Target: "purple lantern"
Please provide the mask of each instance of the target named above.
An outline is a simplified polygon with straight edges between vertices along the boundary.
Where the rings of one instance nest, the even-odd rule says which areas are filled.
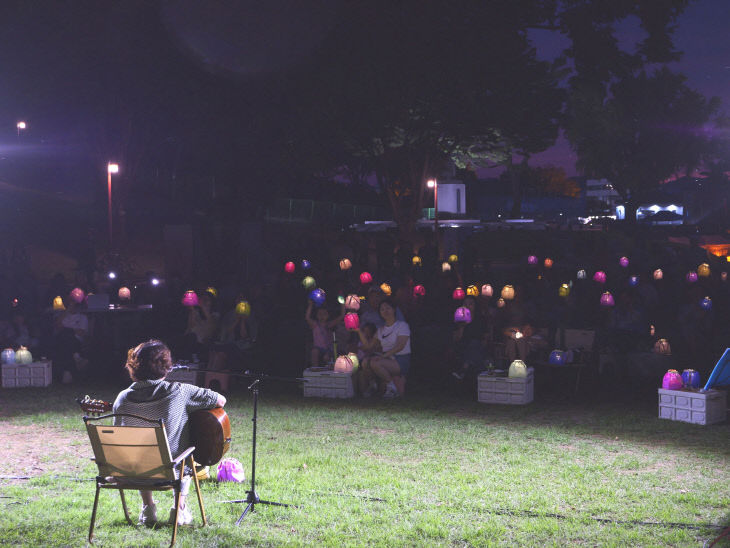
[[[217,481],[222,482],[245,482],[245,475],[243,467],[238,460],[231,458],[223,458],[218,465],[217,474]]]
[[[688,283],[694,283],[698,281],[698,275],[696,271],[689,271],[686,276],[686,279]]]
[[[77,303],[80,303],[84,301],[85,295],[84,291],[80,288],[76,287],[70,292],[70,296],[73,301]]]
[[[631,287],[634,287],[638,285],[639,281],[639,277],[636,275],[632,275],[631,277],[630,275],[628,282]]]
[[[359,317],[357,313],[347,313],[344,317],[344,324],[346,329],[350,330],[359,329]]]
[[[320,288],[316,288],[309,293],[309,298],[317,307],[322,306],[326,299],[326,294],[324,290]]]
[[[527,259],[528,264],[532,266],[537,265],[538,261],[538,260],[537,256],[533,255],[529,255]]]
[[[674,369],[669,369],[665,374],[662,381],[662,388],[666,390],[678,390],[682,389],[683,385],[683,381],[681,375]]]
[[[460,323],[471,323],[472,319],[471,317],[471,313],[469,309],[465,307],[460,307],[455,310],[454,317],[454,321]]]
[[[600,271],[596,271],[593,277],[594,281],[601,284],[605,284],[606,280],[606,273],[603,271],[598,270]]]
[[[703,310],[707,310],[708,311],[712,309],[712,300],[709,296],[705,296],[700,302],[700,306]]]
[[[182,300],[182,304],[187,307],[198,306],[198,296],[193,290],[189,290],[184,293]]]
[[[687,388],[698,389],[700,386],[700,376],[699,372],[693,369],[684,369],[681,375],[684,387]]]
[[[619,259],[619,263],[621,267],[626,268],[629,266],[629,260],[627,257],[623,256]]]
[[[611,307],[615,305],[615,303],[614,298],[610,292],[604,292],[601,296],[600,301],[600,305],[603,307]]]

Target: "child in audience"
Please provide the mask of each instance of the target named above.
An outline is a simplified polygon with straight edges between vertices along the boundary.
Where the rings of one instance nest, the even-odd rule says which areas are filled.
[[[306,321],[312,331],[313,342],[310,365],[314,367],[321,365],[323,363],[328,363],[334,359],[334,345],[333,330],[343,318],[345,313],[345,308],[343,303],[341,306],[341,313],[335,319],[329,320],[329,312],[326,307],[322,307],[318,308],[315,314],[315,318],[312,317],[313,302],[309,300],[305,316]]]

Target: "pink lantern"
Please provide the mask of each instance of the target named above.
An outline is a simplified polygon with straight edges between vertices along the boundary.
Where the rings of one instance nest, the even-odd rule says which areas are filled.
[[[600,302],[601,306],[606,307],[610,307],[614,306],[615,303],[614,298],[610,292],[605,292],[601,295]]]
[[[413,287],[413,294],[414,298],[421,297],[425,296],[426,292],[425,287],[422,285],[417,285]]]
[[[472,319],[470,310],[465,307],[460,307],[455,310],[454,317],[454,321],[460,323],[471,323]]]
[[[457,287],[453,292],[452,296],[454,300],[463,300],[466,296],[465,292],[462,287]]]
[[[241,483],[245,481],[245,473],[242,464],[237,459],[229,458],[225,458],[220,461],[217,470],[217,482],[237,482]]]
[[[77,287],[70,292],[70,296],[73,301],[77,303],[82,303],[85,297],[85,294],[83,290]]]
[[[294,262],[288,261],[290,262],[286,262],[285,267],[284,266],[286,272],[291,274],[292,273],[294,272],[296,267]]]
[[[351,294],[346,297],[345,304],[346,309],[350,310],[355,311],[359,310],[360,306],[360,300],[358,295],[354,294]]]
[[[537,256],[533,255],[529,255],[527,259],[527,263],[532,266],[537,265],[538,261],[538,260]]]
[[[623,256],[619,259],[619,263],[621,267],[626,268],[629,266],[629,260],[627,257]]]
[[[606,280],[606,273],[603,271],[596,271],[593,277],[594,281],[601,284],[605,284]]]
[[[362,272],[359,277],[361,284],[365,285],[371,283],[373,279],[371,274],[368,272]]]
[[[663,273],[662,269],[657,269],[653,272],[653,276],[654,280],[662,280],[663,278]]]
[[[359,329],[359,317],[357,313],[352,312],[345,314],[344,318],[344,322],[346,329],[350,330]]]
[[[198,296],[193,290],[189,290],[184,293],[182,300],[183,305],[188,307],[197,306],[198,304]]]
[[[694,283],[698,281],[698,276],[697,272],[693,271],[689,271],[686,276],[686,279],[688,283]]]
[[[493,295],[493,289],[491,285],[489,284],[484,284],[483,286],[482,284],[481,292],[482,296],[487,297],[492,297]]]
[[[344,373],[352,373],[354,366],[352,361],[350,357],[346,355],[341,355],[335,360],[334,369],[335,372]]]
[[[121,287],[118,292],[118,296],[121,301],[129,301],[131,298],[131,292],[129,288],[127,287]]]
[[[666,390],[679,390],[683,388],[683,381],[681,376],[676,369],[669,369],[665,374],[662,381],[662,388]]]

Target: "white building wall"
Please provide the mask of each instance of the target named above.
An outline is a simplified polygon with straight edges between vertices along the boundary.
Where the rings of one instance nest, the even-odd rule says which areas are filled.
[[[465,183],[438,183],[438,208],[439,212],[458,214],[462,215],[466,214],[466,202]]]

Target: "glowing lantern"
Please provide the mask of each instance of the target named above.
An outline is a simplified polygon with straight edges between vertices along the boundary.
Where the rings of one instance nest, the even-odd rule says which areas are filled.
[[[529,255],[527,259],[527,263],[532,266],[537,265],[538,261],[538,260],[537,256],[533,255]]]
[[[347,356],[351,361],[353,365],[353,371],[358,369],[359,367],[359,358],[358,360],[357,354],[351,352],[347,354]]]
[[[619,259],[619,263],[621,267],[626,268],[629,266],[629,260],[627,257],[623,256]]]
[[[689,271],[686,276],[686,281],[689,283],[694,283],[698,281],[698,276],[697,272],[693,271]]]
[[[383,282],[380,286],[381,291],[387,296],[393,295],[392,294],[392,290],[391,286],[387,283]]]
[[[577,279],[584,280],[582,279],[586,279],[587,275],[586,271],[583,269],[577,271]]]
[[[544,261],[544,268],[548,269],[552,268],[552,267],[554,263],[552,259],[550,258],[546,258]]]
[[[603,271],[596,271],[593,277],[594,281],[601,284],[605,284],[606,280],[606,273]]]
[[[567,357],[565,352],[561,350],[553,350],[549,356],[549,363],[555,365],[562,365],[566,364]]]
[[[15,363],[15,351],[11,348],[5,348],[0,355],[0,362],[3,364],[11,364]]]
[[[20,346],[20,347],[15,353],[15,363],[25,365],[32,363],[33,360],[31,352],[24,346]]]
[[[631,287],[634,287],[638,285],[639,281],[639,277],[636,275],[632,275],[631,277],[630,275],[628,282]]]
[[[601,296],[600,301],[600,305],[604,307],[610,307],[614,306],[615,303],[614,298],[610,292],[604,292]]]
[[[210,294],[215,298],[219,297],[218,296],[218,292],[216,288],[211,286],[208,286],[205,291]]]
[[[288,261],[290,262],[286,262],[284,267],[285,271],[285,272],[290,273],[290,274],[294,272],[296,267],[294,262]]]
[[[466,296],[465,292],[462,287],[457,287],[453,292],[452,296],[454,300],[463,300]]]
[[[559,288],[558,293],[560,297],[566,298],[569,296],[570,292],[570,287],[569,285],[564,283]]]
[[[454,322],[461,323],[471,323],[472,319],[470,310],[465,307],[460,307],[455,310],[454,317]]]
[[[304,258],[301,262],[301,265],[302,269],[307,270],[311,267],[311,264],[309,260],[305,259]]]
[[[491,285],[489,284],[484,284],[483,286],[482,284],[481,292],[482,296],[487,297],[492,297],[493,295],[493,289]]]
[[[325,303],[326,298],[326,294],[324,290],[320,288],[316,288],[309,293],[309,298],[316,306],[320,306]]]
[[[56,296],[53,300],[52,306],[54,311],[62,311],[66,309],[63,300],[61,296]]]
[[[503,298],[500,297],[497,301],[497,306],[498,308],[502,308],[505,306],[506,302]]]
[[[359,295],[351,294],[346,297],[345,301],[345,305],[346,309],[350,310],[355,311],[359,310],[360,306],[360,300],[358,296]]]
[[[662,280],[663,278],[663,272],[661,269],[657,269],[653,272],[653,276],[654,280]]]
[[[337,300],[338,304],[344,305],[345,301],[345,297],[341,295],[338,295]]]
[[[701,277],[705,278],[709,277],[711,273],[710,267],[707,263],[703,263],[698,266],[697,271],[698,276]]]
[[[11,306],[14,308],[15,308],[19,306],[19,299],[17,298],[13,298],[11,302]]]
[[[359,317],[357,313],[352,312],[345,314],[344,319],[344,324],[346,329],[350,330],[359,329]]]
[[[235,310],[236,314],[248,317],[251,313],[251,306],[247,301],[243,300],[237,303]]]
[[[703,310],[707,310],[708,311],[712,309],[712,301],[710,297],[709,296],[705,296],[700,302],[700,306]]]
[[[502,289],[500,294],[502,299],[506,300],[510,300],[514,299],[515,291],[514,292],[514,287],[511,285],[505,285]]]
[[[412,257],[412,262],[413,266],[419,267],[422,266],[422,261],[421,257],[416,255]]]
[[[510,364],[508,372],[508,376],[512,378],[523,378],[527,377],[527,367],[525,363],[521,360],[515,360]]]
[[[347,258],[342,258],[339,262],[339,266],[342,271],[346,271],[351,269],[352,265],[351,259]]]
[[[665,374],[662,381],[662,388],[666,390],[678,390],[682,389],[683,385],[682,377],[677,370],[673,369],[669,369]]]
[[[669,342],[663,338],[656,341],[653,348],[654,353],[665,355],[671,355],[671,348]]]
[[[335,361],[334,367],[334,371],[340,373],[352,373],[354,368],[352,361],[350,357],[346,355],[340,355]]]
[[[721,273],[721,281],[726,282],[728,277],[728,273],[724,271],[722,272]]]
[[[316,280],[311,276],[306,276],[302,281],[302,285],[306,290],[310,290],[315,288],[316,286]]]
[[[121,287],[118,291],[118,298],[122,301],[129,301],[131,298],[131,292],[129,288],[127,287]]]
[[[426,292],[425,287],[422,285],[417,285],[413,287],[413,296],[416,297],[421,297],[425,296]]]
[[[455,254],[451,254],[448,258],[448,263],[454,264],[458,262],[458,256]]]
[[[368,272],[362,272],[359,277],[361,284],[365,285],[371,283],[372,281],[372,275]]]
[[[184,293],[182,300],[182,304],[188,307],[197,306],[199,302],[197,294],[193,290],[189,290]]]
[[[474,297],[478,297],[479,295],[479,290],[476,285],[469,285],[466,290],[466,295]]]
[[[85,294],[83,290],[77,287],[70,292],[70,297],[74,302],[79,303],[83,302],[84,298],[85,298]]]
[[[700,385],[700,376],[699,372],[693,369],[684,369],[681,376],[682,378],[684,388],[698,389]]]
[[[653,324],[651,325],[650,326],[650,331],[649,329],[650,335],[650,336],[654,336],[656,332],[655,326]]]

